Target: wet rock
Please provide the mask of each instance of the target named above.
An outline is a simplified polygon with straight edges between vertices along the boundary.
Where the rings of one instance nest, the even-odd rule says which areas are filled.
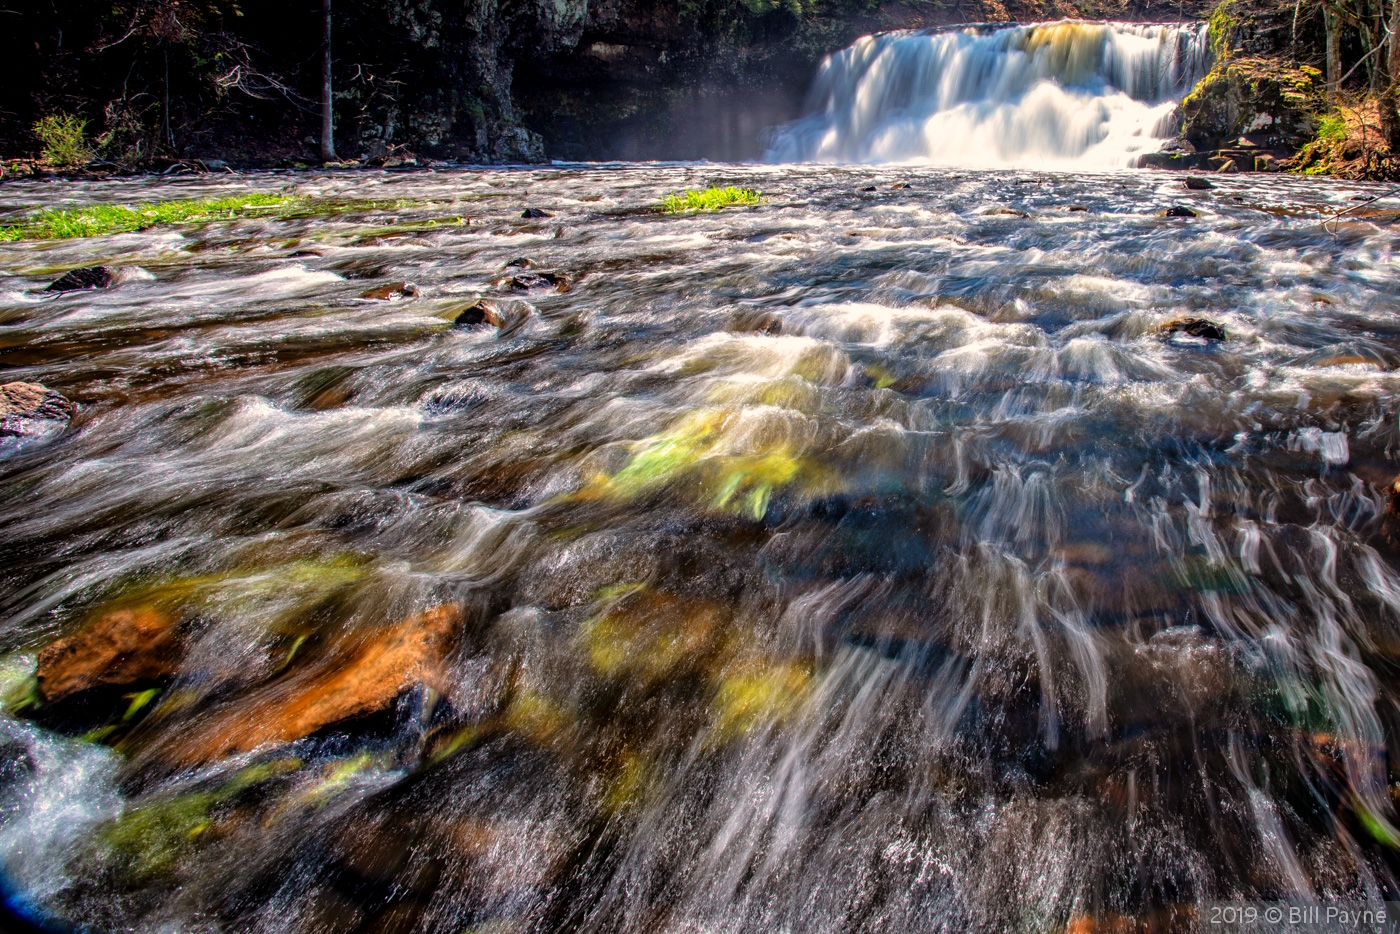
[[[533,260],[526,257],[518,257],[511,260],[504,265],[508,268],[518,268],[527,269],[536,267],[538,264]]]
[[[1215,171],[1222,173],[1235,173],[1239,172],[1239,167],[1233,159],[1227,158],[1216,167]]]
[[[859,191],[866,192],[873,192],[878,190],[878,187],[874,185],[871,185],[860,188]]]
[[[157,609],[144,607],[114,610],[83,626],[78,632],[53,642],[39,653],[36,677],[41,695],[50,702],[98,685],[125,685],[155,680],[171,675],[184,645],[178,628],[179,618]]]
[[[541,209],[531,207],[524,210],[520,216],[524,219],[540,219],[552,217],[553,215]]]
[[[107,266],[94,266],[71,270],[48,286],[43,290],[50,292],[65,292],[109,288],[117,282],[117,270]]]
[[[1029,213],[1006,207],[999,207],[986,212],[989,215],[999,215],[1014,216],[1024,218],[1030,217]]]
[[[1204,318],[1188,317],[1182,317],[1168,321],[1160,327],[1159,332],[1165,339],[1179,333],[1192,337],[1221,342],[1228,340],[1228,335],[1223,326]]]
[[[1081,205],[1071,205],[1068,209],[1068,211],[1073,212],[1087,212],[1088,209],[1087,206]]]
[[[457,605],[443,603],[366,636],[347,636],[315,665],[269,685],[249,700],[235,702],[194,729],[159,750],[159,756],[187,765],[219,760],[263,746],[297,741],[331,724],[384,710],[414,685],[434,685],[441,681],[441,665],[452,647],[462,623],[462,612]]]
[[[903,189],[907,189],[911,187],[908,183],[902,182],[898,182],[890,185],[890,189],[895,190]]]
[[[394,300],[406,297],[414,297],[420,294],[418,287],[412,283],[402,282],[395,282],[367,290],[360,295],[361,298],[379,300]]]
[[[318,250],[308,249],[298,250],[290,254],[289,253],[289,258],[300,258],[321,257],[325,254]]]
[[[1198,216],[1198,213],[1189,208],[1179,205],[1174,205],[1165,212],[1164,216],[1175,218],[1193,218]]]
[[[38,383],[16,381],[0,385],[0,438],[28,438],[42,436],[59,430],[69,422],[73,413],[73,404],[61,394]]]
[[[526,292],[537,289],[553,288],[562,293],[569,291],[572,285],[572,281],[568,276],[550,272],[541,273],[524,273],[520,275],[499,278],[491,283],[497,288],[520,292]]]
[[[1184,182],[1184,187],[1189,190],[1210,190],[1217,187],[1207,179],[1195,176],[1188,176]]]
[[[503,327],[505,323],[505,318],[501,310],[495,303],[485,300],[480,300],[463,307],[452,319],[454,327],[474,327],[482,325],[488,325],[496,327]]]
[[[770,335],[777,335],[782,333],[782,323],[780,318],[772,312],[753,309],[747,309],[733,314],[731,331],[746,333],[756,333]]]

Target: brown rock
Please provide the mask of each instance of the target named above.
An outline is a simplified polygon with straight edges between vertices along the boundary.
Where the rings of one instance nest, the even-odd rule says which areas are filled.
[[[452,321],[455,327],[472,327],[484,324],[500,328],[505,325],[506,319],[500,308],[495,303],[484,300],[479,300],[463,308]]]
[[[1191,317],[1181,317],[1170,320],[1159,327],[1159,333],[1163,338],[1167,338],[1179,332],[1190,336],[1204,339],[1210,341],[1228,341],[1228,335],[1224,327],[1207,319]]]
[[[373,288],[361,293],[360,298],[380,300],[392,300],[404,297],[418,296],[419,291],[415,284],[403,282],[393,282],[385,285]]]
[[[153,608],[112,610],[72,635],[59,639],[42,650],[38,656],[37,679],[41,694],[50,702],[82,690],[104,684],[121,685],[153,680],[170,674],[178,661],[182,647],[177,617]]]
[[[461,610],[455,605],[443,604],[403,620],[353,644],[341,645],[316,665],[270,685],[252,699],[229,707],[180,739],[163,755],[190,766],[243,753],[264,745],[293,742],[331,724],[384,709],[411,685],[433,682],[462,622]]]
[[[40,384],[16,381],[0,385],[0,425],[7,418],[33,418],[66,421],[72,416],[73,405],[59,393]]]

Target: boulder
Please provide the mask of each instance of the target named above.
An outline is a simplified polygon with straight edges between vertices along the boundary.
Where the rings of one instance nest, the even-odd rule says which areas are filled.
[[[159,756],[183,765],[197,765],[248,752],[262,746],[294,742],[332,724],[386,709],[402,694],[418,685],[441,685],[441,667],[461,628],[462,616],[459,606],[443,603],[370,634],[353,634],[340,640],[316,664],[271,683],[250,698],[233,702],[158,750]]]
[[[102,685],[125,685],[157,680],[172,673],[183,649],[183,642],[178,628],[179,618],[160,610],[146,607],[112,610],[85,625],[75,633],[51,643],[39,653],[36,676],[40,693],[50,703],[79,691]]]
[[[1184,182],[1184,187],[1189,190],[1210,190],[1217,187],[1207,179],[1195,176],[1188,176]]]
[[[1232,146],[1244,134],[1264,147],[1294,150],[1311,140],[1315,131],[1315,114],[1325,112],[1324,85],[1320,71],[1308,66],[1296,66],[1284,60],[1260,58],[1230,58],[1217,64],[1180,104],[1182,127],[1180,136],[1200,150],[1217,149]]]
[[[107,266],[95,266],[73,269],[46,287],[43,291],[52,292],[66,292],[109,288],[117,282],[117,270]]]
[[[1224,327],[1207,319],[1192,317],[1179,317],[1171,320],[1160,326],[1159,332],[1163,338],[1169,338],[1175,334],[1182,333],[1192,337],[1221,342],[1228,340],[1228,336]]]
[[[61,394],[40,384],[16,381],[0,385],[0,438],[34,438],[50,434],[67,425],[73,415],[73,404]]]
[[[1184,206],[1176,205],[1166,210],[1164,216],[1172,218],[1193,218],[1198,216],[1197,212]]]

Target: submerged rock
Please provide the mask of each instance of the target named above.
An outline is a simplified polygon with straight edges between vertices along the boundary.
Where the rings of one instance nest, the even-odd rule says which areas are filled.
[[[1177,218],[1193,218],[1198,216],[1198,213],[1189,208],[1178,205],[1170,207],[1163,216]]]
[[[419,288],[412,283],[402,282],[395,282],[367,290],[360,295],[361,298],[379,300],[393,300],[406,297],[413,297],[419,294]]]
[[[178,662],[183,642],[178,629],[179,617],[153,608],[143,607],[114,610],[103,615],[77,632],[52,643],[39,653],[36,677],[41,695],[50,702],[98,685],[124,685],[154,680],[170,675]]]
[[[1217,187],[1207,179],[1195,176],[1188,176],[1184,182],[1184,187],[1189,190],[1210,190]]]
[[[461,309],[452,320],[455,327],[473,327],[485,324],[501,328],[505,323],[505,318],[501,310],[495,303],[485,300],[480,300]]]
[[[67,425],[73,414],[73,404],[61,394],[38,383],[16,381],[0,385],[0,440],[7,438],[38,438],[54,433]]]
[[[541,273],[524,273],[519,275],[498,278],[492,282],[495,287],[518,292],[527,292],[534,289],[553,288],[562,293],[569,291],[572,285],[572,280],[566,275],[549,272]]]
[[[552,217],[553,215],[541,209],[531,207],[524,210],[520,216],[524,219],[540,219]]]
[[[459,606],[443,603],[357,640],[356,635],[345,637],[315,665],[268,685],[248,701],[236,702],[157,754],[161,757],[190,765],[223,759],[266,745],[297,741],[331,724],[383,710],[414,685],[430,685],[439,681],[439,668],[455,641],[463,619]]]
[[[1182,333],[1188,336],[1213,341],[1222,342],[1228,340],[1228,335],[1223,326],[1204,318],[1188,317],[1181,317],[1169,321],[1162,325],[1159,332],[1164,338],[1168,338],[1177,333]]]
[[[44,291],[53,292],[63,292],[111,288],[118,280],[117,270],[107,266],[93,266],[71,270],[45,288]]]

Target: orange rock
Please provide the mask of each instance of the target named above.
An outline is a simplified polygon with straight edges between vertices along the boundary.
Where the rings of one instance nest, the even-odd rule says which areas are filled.
[[[386,708],[410,685],[435,681],[439,664],[451,646],[462,620],[461,611],[456,605],[438,605],[374,634],[355,646],[344,646],[315,666],[273,683],[253,698],[215,716],[173,745],[166,755],[188,766],[240,754],[264,745],[296,741],[330,724]]]
[[[118,609],[107,613],[74,634],[55,641],[38,654],[37,676],[40,691],[47,700],[53,701],[81,690],[103,684],[126,684],[155,679],[170,674],[180,657],[181,641],[177,628],[178,617],[153,608]]]

